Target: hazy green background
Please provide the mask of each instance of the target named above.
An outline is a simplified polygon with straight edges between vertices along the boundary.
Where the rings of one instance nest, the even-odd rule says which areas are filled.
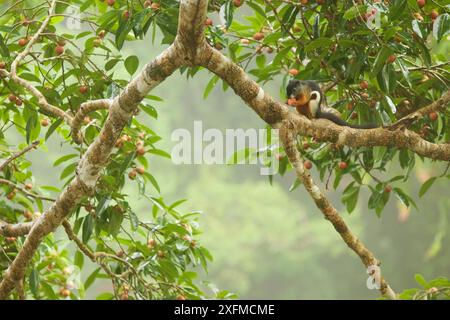
[[[344,244],[329,222],[325,220],[301,187],[293,192],[287,191],[294,178],[290,173],[285,178],[275,177],[272,187],[266,177],[261,176],[257,165],[228,166],[224,165],[174,165],[167,159],[149,156],[150,172],[159,180],[163,196],[170,202],[182,198],[189,198],[182,209],[203,211],[200,222],[203,233],[200,240],[212,253],[215,259],[210,265],[209,275],[201,275],[221,288],[237,293],[240,298],[307,299],[361,299],[378,297],[378,292],[366,288],[366,275],[364,267],[357,256]],[[446,167],[442,164],[423,163],[418,159],[413,178],[402,186],[413,195],[419,206],[420,212],[413,210],[408,214],[403,213],[396,198],[392,197],[380,218],[366,208],[367,194],[363,193],[358,204],[358,209],[350,216],[338,200],[342,190],[327,190],[327,194],[353,230],[382,261],[382,273],[396,291],[415,286],[414,274],[420,272],[428,279],[443,275],[450,276],[450,258],[448,221],[450,202],[448,197],[449,181],[440,179],[422,199],[417,199],[418,187],[427,177],[440,174]],[[203,70],[193,79],[188,80],[177,72],[154,90],[154,94],[163,98],[164,102],[154,103],[160,115],[157,121],[143,114],[139,115],[163,138],[160,147],[170,152],[175,143],[169,140],[173,129],[185,128],[191,131],[195,120],[203,120],[203,128],[233,129],[238,128],[264,128],[264,123],[230,90],[223,93],[220,83],[206,100],[202,99],[204,88],[212,76]],[[61,186],[59,169],[52,168],[52,163],[71,147],[62,144],[54,134],[49,142],[49,151],[40,150],[29,154],[38,185],[54,184]],[[138,55],[141,59],[140,68],[164,48],[145,40],[126,44],[124,49],[127,55]],[[128,187],[131,202],[143,218],[150,219],[150,208],[148,202],[137,197],[137,184],[130,183]],[[275,97],[279,98],[279,83],[273,83],[263,88]],[[401,171],[394,161],[388,169],[396,175]],[[122,64],[118,64],[116,73],[127,77]],[[96,288],[99,292],[104,289],[102,284]],[[88,297],[95,297],[97,292],[91,292]]]

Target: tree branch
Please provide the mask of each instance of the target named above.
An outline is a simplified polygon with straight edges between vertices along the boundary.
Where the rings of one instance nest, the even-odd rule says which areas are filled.
[[[105,109],[109,109],[113,101],[109,99],[101,99],[99,100],[89,101],[82,104],[78,110],[72,121],[71,127],[72,129],[72,135],[74,140],[77,144],[81,144],[83,139],[80,129],[82,123],[87,114],[98,110]]]
[[[47,115],[63,119],[70,125],[72,118],[69,114],[62,110],[57,107],[50,104],[42,93],[28,81],[23,79],[18,76],[8,72],[4,69],[0,69],[0,77],[8,77],[17,84],[25,89],[31,93],[34,97],[38,99],[38,103],[39,107],[43,113],[47,114]]]
[[[50,4],[47,17],[45,18],[37,32],[33,36],[29,41],[27,45],[23,51],[17,55],[11,65],[11,71],[9,74],[6,70],[0,69],[0,77],[9,77],[13,81],[27,90],[35,97],[38,99],[38,103],[41,109],[46,113],[63,119],[69,124],[71,123],[72,119],[70,115],[62,110],[48,103],[48,102],[44,95],[38,90],[28,81],[21,78],[17,75],[17,69],[21,62],[30,52],[32,47],[36,42],[45,30],[47,26],[54,14],[53,12],[56,6],[57,0],[52,0]]]
[[[305,170],[294,140],[298,133],[295,123],[289,120],[285,120],[279,130],[281,142],[298,178],[303,184],[305,188],[317,206],[324,216],[334,227],[344,241],[360,258],[366,267],[373,266],[379,266],[379,263],[371,251],[353,234],[337,211],[314,182],[308,170]],[[396,299],[395,292],[389,286],[382,276],[380,279],[380,290],[383,295],[390,299]]]
[[[15,190],[17,190],[29,197],[31,197],[35,199],[39,199],[47,201],[51,201],[53,202],[56,200],[55,199],[48,197],[36,194],[29,191],[24,188],[17,186],[14,182],[4,179],[0,178],[0,184],[7,185]]]
[[[29,222],[13,224],[7,223],[3,221],[0,220],[0,235],[4,236],[5,237],[13,237],[22,236],[28,234],[34,222]]]
[[[410,125],[417,120],[422,118],[432,112],[445,110],[445,109],[450,102],[450,90],[449,90],[437,100],[427,106],[420,109],[402,118],[388,128],[392,129],[396,129],[395,130],[404,128]]]
[[[289,111],[288,107],[277,102],[260,88],[257,83],[249,78],[244,70],[213,48],[207,47],[207,58],[202,61],[202,65],[226,81],[243,100],[266,122],[275,128],[279,128],[283,119],[293,120],[300,135],[313,137],[318,140],[354,147],[364,147],[387,146],[408,149],[422,156],[437,160],[450,161],[450,144],[437,144],[426,141],[417,134],[409,130],[401,131],[393,131],[388,128],[366,129],[355,129],[337,125],[325,119],[310,120],[303,116]]]
[[[92,195],[101,170],[105,167],[108,162],[110,154],[123,129],[131,118],[138,105],[148,93],[152,89],[175,71],[182,63],[173,45],[164,51],[152,62],[146,65],[136,78],[112,102],[109,114],[99,135],[89,147],[79,163],[76,176],[63,191],[53,204],[35,222],[26,239],[22,248],[6,271],[0,285],[0,299],[4,299],[10,294],[16,283],[24,277],[26,268],[34,253],[44,237],[55,230],[80,202],[84,196]]]
[[[69,221],[65,219],[64,221],[63,219],[62,225],[69,239],[75,242],[80,251],[84,253],[92,262],[96,262],[96,258],[94,253],[77,237],[73,231],[73,230]]]
[[[9,163],[18,158],[24,154],[32,149],[34,149],[38,146],[40,142],[39,141],[35,141],[30,144],[30,145],[23,149],[15,153],[7,159],[1,164],[0,165],[0,171],[2,171]]]

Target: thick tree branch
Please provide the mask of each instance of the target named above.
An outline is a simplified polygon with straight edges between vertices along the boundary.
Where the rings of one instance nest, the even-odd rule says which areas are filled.
[[[354,129],[337,125],[325,119],[310,120],[303,116],[289,111],[288,107],[277,102],[260,88],[258,84],[249,78],[245,71],[215,49],[207,46],[208,53],[202,62],[203,66],[213,72],[226,81],[243,100],[266,122],[276,128],[280,126],[283,119],[293,120],[298,131],[303,136],[309,136],[321,141],[337,143],[351,147],[362,147],[387,146],[408,149],[422,156],[437,160],[450,161],[450,144],[437,144],[426,141],[417,134],[408,130],[403,131],[386,128],[369,129]]]
[[[1,164],[0,165],[0,171],[2,171],[9,163],[18,158],[27,152],[31,150],[36,148],[39,144],[41,142],[37,141],[35,141],[30,144],[30,145],[19,151],[15,153],[8,158]]]
[[[201,62],[202,66],[210,70],[228,83],[232,87],[236,94],[240,96],[265,122],[275,127],[279,126],[282,120],[288,116],[290,112],[288,107],[276,101],[270,96],[254,81],[247,75],[243,69],[234,63],[228,58],[223,55],[217,50],[209,46],[205,48],[206,53],[205,57]]]
[[[325,141],[355,148],[358,147],[371,147],[380,146],[395,147],[401,149],[407,149],[419,155],[436,160],[450,161],[450,144],[438,144],[426,141],[413,131],[407,130],[402,131],[398,130],[393,131],[385,128],[367,129],[355,129],[347,127],[339,126],[325,119],[311,120],[296,114],[294,114],[285,119],[292,120],[295,124],[300,135],[313,137],[319,141]]]
[[[7,223],[3,221],[0,220],[0,235],[4,236],[5,237],[13,237],[22,236],[28,234],[34,222],[29,222],[13,224]]]
[[[112,103],[108,117],[99,135],[89,147],[79,163],[76,176],[60,195],[50,208],[45,211],[35,222],[26,239],[22,248],[6,271],[0,284],[0,299],[5,299],[14,287],[16,283],[24,277],[26,269],[36,250],[44,237],[55,230],[80,202],[85,196],[92,195],[101,171],[106,165],[112,150],[123,129],[131,118],[139,104],[149,91],[174,72],[182,64],[174,46],[170,47],[164,51],[152,62],[146,65],[139,74]]]
[[[313,123],[304,117],[290,112],[287,107],[275,101],[268,95],[252,80],[248,76],[243,69],[224,56],[218,51],[209,46],[205,47],[206,54],[199,53],[195,58],[202,57],[204,58],[199,62],[205,67],[216,74],[230,85],[234,90],[263,120],[275,127],[280,127],[280,136],[290,161],[295,169],[298,178],[302,180],[305,187],[314,200],[316,204],[326,218],[330,221],[346,243],[352,250],[356,252],[366,266],[379,266],[378,260],[374,256],[363,244],[360,240],[353,235],[337,211],[314,183],[311,177],[304,169],[298,152],[295,146],[294,141],[295,137],[303,130],[311,129],[307,127],[314,127]],[[391,299],[395,299],[396,295],[381,276],[380,281],[381,286],[380,290],[384,296]],[[338,133],[335,142],[349,142]],[[334,126],[336,131],[343,127]],[[203,21],[193,21],[198,25]],[[194,8],[193,3],[190,7]]]
[[[350,230],[343,219],[314,182],[308,170],[305,169],[296,146],[295,139],[298,133],[295,123],[286,119],[280,128],[280,137],[285,151],[293,167],[298,178],[303,184],[305,188],[314,201],[316,205],[325,217],[334,227],[344,241],[360,258],[366,267],[375,266],[380,264],[373,254]],[[396,299],[395,292],[389,286],[382,276],[380,279],[380,290],[383,295],[390,299]]]
[[[182,54],[184,64],[194,66],[199,65],[201,60],[203,60],[206,46],[205,36],[204,31],[205,27],[204,23],[207,17],[207,10],[208,0],[185,0],[180,1],[179,18],[177,35],[175,43],[179,49],[180,54]]]

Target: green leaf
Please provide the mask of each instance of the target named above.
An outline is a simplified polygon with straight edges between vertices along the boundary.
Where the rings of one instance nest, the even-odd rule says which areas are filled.
[[[66,155],[59,158],[53,163],[53,167],[55,167],[64,162],[71,159],[80,156],[77,154],[68,154],[70,155]]]
[[[400,201],[407,207],[411,206],[409,205],[412,204],[413,204],[414,207],[416,207],[413,201],[402,189],[398,188],[395,188],[393,189],[397,196]]]
[[[118,208],[113,207],[111,211],[110,209],[110,213],[109,226],[108,224],[109,230],[111,235],[116,236],[117,236],[120,230],[120,228],[122,224],[124,216],[123,215],[119,208]]]
[[[320,37],[320,16],[321,15],[317,14],[314,20],[313,29],[313,37],[316,39]]]
[[[135,213],[133,211],[129,210],[128,212],[129,214],[129,218],[132,229],[135,230],[138,228],[139,224],[139,219]]]
[[[410,88],[412,89],[413,86],[411,80],[409,76],[409,70],[406,68],[401,60],[397,59],[396,63],[400,68],[404,78],[407,82]]]
[[[333,44],[333,40],[330,39],[330,38],[320,37],[322,38],[318,38],[312,41],[305,46],[305,51],[308,52],[323,47],[329,48],[328,47]]]
[[[346,78],[351,81],[353,81],[359,78],[361,74],[361,70],[366,58],[364,54],[359,50],[356,52],[359,53],[354,59],[357,61],[350,61],[353,63],[349,63],[349,64],[346,68]],[[339,41],[339,45],[341,45],[343,41]]]
[[[406,149],[401,149],[399,153],[400,167],[401,165],[402,169],[407,168],[411,160],[411,157],[409,151]]]
[[[154,176],[147,172],[145,172],[144,175],[145,178],[149,180],[149,181],[152,185],[158,192],[159,193],[161,192],[160,189],[159,185],[157,181],[154,177]]]
[[[228,1],[225,5],[224,3],[225,24],[225,28],[227,28],[228,29],[231,25],[233,21],[233,17],[234,9],[233,1]]]
[[[171,210],[183,203],[187,201],[187,199],[182,199],[175,201],[173,204],[172,203],[168,209]]]
[[[433,184],[436,181],[436,177],[433,177],[427,180],[427,181],[423,183],[419,191],[419,197],[422,197],[428,190]]]
[[[347,210],[349,213],[353,212],[356,206],[358,200],[359,192],[360,188],[355,186],[351,185],[345,189],[343,194],[342,197],[342,201],[346,206]]]
[[[26,140],[29,145],[32,136],[32,132],[35,127],[36,127],[37,123],[37,117],[36,117],[33,112],[33,116],[32,114],[27,121],[26,126]]]
[[[67,177],[74,172],[77,166],[77,163],[73,163],[69,165],[61,172],[60,179],[63,180]]]
[[[10,55],[8,47],[5,45],[4,40],[2,35],[0,33],[0,55],[4,57],[10,57]]]
[[[296,188],[302,184],[302,183],[297,177],[294,182],[292,184],[289,189],[289,192],[291,192],[296,189]]]
[[[375,76],[381,71],[386,62],[389,55],[393,53],[392,49],[386,46],[384,46],[380,51],[377,56],[374,63],[372,70],[372,75]]]
[[[295,22],[298,12],[299,14],[300,7],[298,6],[289,6],[282,18],[283,25],[282,32],[283,36],[287,35],[287,30],[291,29],[291,28]]]
[[[253,148],[244,148],[233,153],[230,157],[227,162],[227,165],[241,164],[246,163],[246,161],[250,158],[251,154],[255,153],[257,151]]]
[[[352,7],[345,12],[343,16],[345,18],[343,19],[349,20],[353,19],[359,16],[363,16],[366,13],[367,9],[367,5],[358,5]]]
[[[251,1],[247,1],[246,4],[247,5],[253,9],[255,13],[259,14],[261,17],[267,19],[267,17],[263,9],[256,3]]]
[[[128,57],[127,57],[124,63],[126,69],[129,74],[132,75],[137,71],[139,64],[139,60],[137,56],[133,55],[132,55]]]
[[[97,277],[97,276],[101,270],[101,268],[98,268],[90,274],[86,280],[84,284],[84,287],[86,291],[94,282]]]
[[[107,94],[106,92],[108,98],[112,99],[119,95],[120,91],[120,87],[114,82],[110,84],[107,89]]]
[[[375,190],[373,190],[371,196],[369,197],[368,204],[368,208],[371,209],[375,209],[379,204],[382,199],[382,193],[379,192]]]
[[[39,295],[39,273],[34,267],[31,272],[29,277],[29,281],[30,289],[32,293],[35,297],[38,297]]]
[[[76,39],[80,39],[87,36],[92,34],[92,32],[90,31],[87,31],[79,33],[76,37]]]
[[[62,117],[53,122],[47,131],[46,135],[45,136],[45,141],[47,141],[52,134],[59,126],[63,121]]]
[[[406,0],[397,0],[390,6],[389,11],[389,20],[395,20],[399,18],[404,12],[407,2]]]
[[[57,300],[58,298],[56,294],[55,294],[53,289],[52,286],[45,282],[40,282],[41,291],[43,292],[48,300]]]
[[[217,83],[219,79],[220,78],[216,75],[214,75],[208,83],[205,89],[203,96],[204,99],[206,99],[210,93]]]
[[[159,265],[161,266],[161,272],[165,274],[170,278],[168,279],[174,279],[178,277],[179,273],[173,262],[167,259],[164,259],[159,261]]]
[[[92,216],[91,215],[87,215],[84,219],[82,229],[82,239],[83,243],[87,243],[89,240],[92,234],[94,226],[94,220]]]
[[[103,212],[108,208],[108,205],[111,199],[110,198],[106,196],[99,200],[99,201],[96,208],[96,212],[98,216],[102,216]]]
[[[82,268],[84,264],[84,257],[83,253],[78,250],[75,252],[74,263],[77,267],[78,266],[79,269],[83,269]]]
[[[21,78],[22,78],[29,81],[34,82],[40,83],[40,79],[36,75],[29,73],[25,72],[20,74]]]
[[[108,61],[105,65],[105,70],[109,71],[110,70],[121,60],[119,59],[112,59]]]
[[[146,152],[153,154],[161,156],[166,158],[171,159],[171,155],[165,151],[158,149],[150,149]]]
[[[153,106],[147,105],[141,105],[142,110],[150,116],[156,119],[158,118],[158,114],[156,110]]]
[[[418,22],[417,20],[413,20],[412,23],[412,28],[415,34],[416,34],[421,38],[423,38],[422,32]]]
[[[429,288],[429,286],[427,282],[424,277],[420,274],[416,274],[415,277],[416,282],[424,288],[427,289]]]
[[[116,46],[119,50],[122,48],[127,35],[131,31],[132,27],[130,23],[128,21],[130,20],[124,21],[121,19],[119,23],[119,26],[115,34],[115,42]],[[119,15],[121,14],[119,10]]]
[[[450,15],[447,13],[443,13],[438,16],[434,22],[433,27],[433,35],[438,41],[439,42],[444,36],[450,32]]]
[[[106,292],[99,294],[96,298],[96,300],[112,300],[114,299],[114,295],[110,292]]]
[[[135,157],[135,152],[132,152],[127,155],[127,156],[123,161],[121,164],[119,171],[119,176],[122,176],[130,165]]]
[[[398,111],[397,110],[396,106],[392,100],[387,94],[385,97],[387,104],[390,108],[391,113],[394,114]]]

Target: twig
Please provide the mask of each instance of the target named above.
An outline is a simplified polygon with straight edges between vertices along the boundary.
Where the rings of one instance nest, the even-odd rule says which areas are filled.
[[[37,199],[54,202],[56,199],[40,195],[30,192],[24,188],[17,186],[15,183],[5,179],[0,178],[0,184],[8,185],[9,186],[14,189],[19,191],[27,196]]]
[[[81,144],[83,139],[82,135],[80,132],[80,128],[83,121],[87,114],[91,113],[91,112],[103,109],[109,109],[113,101],[109,99],[99,99],[101,100],[96,100],[83,103],[81,105],[73,119],[71,127],[72,127],[72,134],[73,138],[76,143]]]
[[[38,99],[39,106],[43,111],[48,113],[52,115],[64,119],[69,125],[72,119],[69,114],[58,108],[50,104],[42,93],[33,86],[30,82],[25,80],[21,78],[17,75],[17,69],[20,63],[30,52],[32,47],[44,31],[51,19],[53,15],[53,11],[55,7],[57,0],[52,0],[49,8],[47,17],[45,18],[37,32],[34,35],[29,41],[27,45],[23,51],[17,55],[11,65],[11,72],[9,73],[5,70],[0,70],[0,76],[5,77],[9,77],[13,81],[27,90],[34,96]]]
[[[69,221],[65,219],[62,223],[62,225],[69,239],[75,242],[80,251],[84,253],[92,262],[96,262],[95,254],[75,235]]]
[[[20,151],[17,152],[4,161],[1,165],[0,163],[0,171],[1,171],[11,162],[24,154],[29,151],[36,148],[39,144],[40,143],[38,140],[33,142],[30,145]]]
[[[53,11],[55,7],[57,1],[56,0],[52,0],[52,1],[48,10],[48,14],[46,18],[45,18],[37,32],[34,35],[29,41],[27,45],[23,51],[17,55],[15,59],[11,65],[11,74],[12,76],[16,76],[17,72],[17,68],[20,63],[29,53],[32,47],[44,31],[51,19],[53,15]]]

